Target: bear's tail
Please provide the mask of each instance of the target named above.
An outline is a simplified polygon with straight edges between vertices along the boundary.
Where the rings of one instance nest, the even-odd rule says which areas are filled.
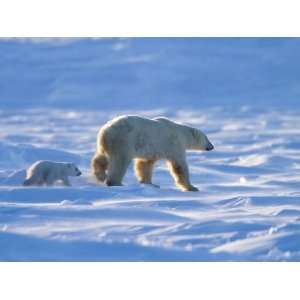
[[[98,181],[103,182],[105,181],[106,177],[106,171],[108,167],[108,160],[107,156],[103,153],[96,153],[93,158],[91,163],[92,173],[94,174]]]

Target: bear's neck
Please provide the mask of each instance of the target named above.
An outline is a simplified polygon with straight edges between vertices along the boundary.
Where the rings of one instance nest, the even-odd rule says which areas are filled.
[[[192,134],[191,130],[192,129],[188,127],[183,125],[180,125],[180,128],[179,128],[184,144],[186,150],[196,150],[197,146],[196,144],[195,146],[195,139]]]

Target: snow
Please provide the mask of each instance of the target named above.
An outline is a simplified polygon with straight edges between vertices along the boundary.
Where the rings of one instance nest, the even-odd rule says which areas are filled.
[[[297,70],[300,43],[298,39],[75,39],[69,40],[49,39],[0,40],[1,71],[0,111],[0,261],[300,261],[300,142],[299,109],[297,102],[299,90],[294,76]],[[199,192],[182,192],[176,188],[164,162],[159,162],[155,168],[154,181],[160,188],[138,184],[131,165],[127,173],[122,187],[107,187],[96,183],[89,170],[90,160],[94,152],[97,131],[103,123],[115,116],[126,113],[137,114],[147,117],[162,115],[201,129],[207,134],[215,146],[215,150],[210,152],[188,152],[188,158],[192,183],[199,188]],[[44,159],[75,162],[83,172],[83,176],[71,178],[72,187],[22,187],[26,168],[35,161]]]

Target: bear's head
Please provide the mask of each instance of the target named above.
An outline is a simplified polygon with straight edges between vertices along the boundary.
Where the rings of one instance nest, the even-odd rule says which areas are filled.
[[[81,172],[76,165],[72,163],[68,163],[67,166],[67,174],[70,176],[80,176],[82,173]]]
[[[191,146],[191,150],[195,150],[210,151],[214,149],[214,147],[205,134],[201,131],[199,129],[191,128],[192,138]]]

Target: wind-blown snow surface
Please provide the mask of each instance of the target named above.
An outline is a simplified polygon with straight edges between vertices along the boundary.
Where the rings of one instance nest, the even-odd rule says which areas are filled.
[[[237,106],[228,106],[224,98],[206,106],[195,102],[180,103],[183,90],[174,103],[163,102],[171,86],[165,86],[162,97],[152,103],[129,102],[125,112],[126,100],[119,109],[119,102],[105,100],[105,111],[98,102],[88,97],[86,108],[78,104],[86,91],[86,82],[77,78],[73,87],[78,96],[73,104],[63,91],[72,91],[72,79],[66,73],[82,74],[78,70],[79,66],[84,67],[83,73],[96,69],[93,64],[85,65],[96,50],[88,42],[74,41],[52,45],[36,40],[32,41],[6,41],[0,43],[6,67],[15,64],[9,59],[18,57],[17,52],[28,51],[32,56],[15,61],[16,68],[10,71],[2,67],[1,81],[14,77],[16,81],[1,91],[0,130],[0,260],[5,261],[280,261],[300,261],[300,143],[299,108],[288,101],[274,107],[271,100],[259,105],[258,101],[237,101]],[[97,131],[104,122],[117,115],[126,113],[142,115],[148,117],[163,115],[203,130],[215,145],[215,150],[211,152],[188,152],[188,158],[192,183],[199,188],[199,192],[181,192],[175,187],[164,162],[157,163],[153,181],[161,186],[158,188],[137,184],[131,165],[125,178],[123,187],[107,187],[97,184],[90,175],[89,164],[94,151]],[[76,162],[83,172],[83,177],[71,178],[72,187],[38,187],[26,188],[22,186],[26,168],[35,161],[42,159]],[[104,44],[102,50],[111,60],[100,63],[110,80],[115,89],[111,99],[128,97],[129,93],[123,93],[124,87],[118,92],[119,83],[123,80],[117,68],[127,64],[123,61],[115,60],[114,54],[109,55],[108,42],[118,52],[129,51],[132,41],[99,41]],[[151,84],[165,75],[156,76],[151,61],[154,56],[145,51],[131,56],[130,67],[137,62],[138,78],[150,76],[147,89],[151,91]],[[28,60],[37,73],[31,78],[24,78],[29,87],[21,85]],[[279,39],[279,48],[286,53],[297,44],[297,40],[288,40],[285,44]],[[70,58],[80,54],[81,63],[68,70]],[[191,56],[186,58],[191,64],[196,60],[194,45],[189,44]],[[146,82],[142,82],[140,91],[132,85],[137,97],[142,97]],[[171,48],[172,43],[163,39],[157,55],[164,52],[166,42]],[[207,44],[202,41],[197,47],[215,49],[212,41]],[[184,50],[184,43],[176,41],[177,54]],[[226,58],[231,44],[237,43],[229,39],[229,45],[222,48]],[[39,56],[41,52],[50,57],[45,61]],[[110,93],[106,88],[101,91],[101,80],[96,94],[102,91]],[[225,92],[230,78],[219,91]],[[167,60],[161,68],[166,67],[166,72],[170,72]],[[250,40],[242,42],[244,51]],[[244,61],[244,56],[238,57],[236,63]],[[17,99],[23,97],[20,89],[24,94],[25,103]],[[159,95],[160,90],[155,85],[155,94]],[[267,42],[252,41],[262,46]],[[267,46],[275,51],[273,45],[270,41]],[[134,109],[136,103],[144,109]],[[197,93],[186,95],[193,99]],[[146,49],[146,41],[139,43]],[[11,53],[5,48],[16,48]],[[50,56],[57,57],[57,61],[52,61]],[[242,50],[232,46],[232,51]],[[57,69],[58,63],[64,76]],[[58,74],[57,81],[50,81]],[[87,95],[94,93],[91,87]],[[90,74],[91,81],[96,71]],[[184,76],[177,73],[174,78]],[[262,49],[258,47],[255,55]],[[33,93],[26,93],[27,88]],[[125,53],[125,61],[129,56]]]

